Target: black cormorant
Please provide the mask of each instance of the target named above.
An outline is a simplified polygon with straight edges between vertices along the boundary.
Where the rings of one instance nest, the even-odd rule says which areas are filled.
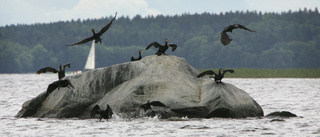
[[[141,52],[142,54],[143,50],[139,50],[139,56],[136,60],[134,57],[131,57],[131,61],[137,61],[142,59]]]
[[[70,69],[70,63],[68,63],[62,66],[64,67],[62,68],[60,63],[59,65],[59,71],[54,68],[50,67],[49,67],[42,68],[35,73],[39,74],[49,72],[57,73],[58,71],[58,76],[59,80],[63,78],[64,76],[65,78],[65,68],[67,65]]]
[[[151,104],[153,106],[168,107],[159,101],[155,101],[149,102],[149,99],[148,102],[146,104],[140,105],[140,108],[143,108],[145,112],[146,111],[149,109],[151,109],[153,111],[151,108]]]
[[[214,75],[214,77],[210,77],[210,78],[214,78],[217,83],[221,83],[222,78],[223,78],[225,73],[228,72],[232,73],[235,71],[231,69],[227,70],[223,70],[221,67],[219,70],[219,73],[217,74],[213,71],[211,70],[205,71],[201,73],[196,77],[199,78],[205,75]]]
[[[74,87],[70,81],[71,80],[65,79],[63,80],[59,80],[52,83],[48,86],[47,90],[47,94],[49,94],[57,88],[60,89],[60,87],[66,87],[74,89]]]
[[[230,39],[226,32],[228,32],[232,33],[232,30],[235,29],[239,28],[242,29],[247,30],[251,32],[257,32],[253,30],[251,30],[247,28],[242,25],[238,24],[232,24],[234,25],[230,25],[224,28],[224,29],[221,33],[221,38],[220,40],[222,44],[226,46],[227,45],[233,40],[231,39]]]
[[[91,111],[91,115],[92,119],[96,114],[99,114],[100,116],[99,120],[100,118],[100,122],[102,118],[107,119],[107,121],[112,117],[113,113],[113,112],[110,106],[108,104],[106,110],[99,109],[101,108],[97,105],[95,105],[95,106]]]
[[[95,43],[99,43],[97,42],[103,43],[101,42],[102,38],[101,40],[101,35],[109,29],[112,24],[112,23],[116,17],[117,13],[116,13],[114,17],[109,24],[108,24],[99,31],[101,32],[95,33],[95,30],[93,29],[90,30],[93,32],[93,36],[90,37],[83,40],[79,42],[68,45],[67,43],[67,46],[71,46],[76,45],[83,44],[93,40],[95,40]]]
[[[171,47],[172,47],[172,51],[175,51],[177,47],[177,45],[175,44],[169,44],[168,46],[167,42],[168,44],[168,39],[165,40],[165,45],[163,45],[163,46],[156,42],[154,42],[148,45],[146,49],[147,50],[152,46],[156,47],[154,48],[159,48],[157,52],[158,53],[154,53],[159,56],[163,54],[166,55],[165,53],[168,48]]]

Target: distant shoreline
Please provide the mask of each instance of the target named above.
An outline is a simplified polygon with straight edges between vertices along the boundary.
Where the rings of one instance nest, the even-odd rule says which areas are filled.
[[[225,78],[320,78],[320,69],[305,69],[307,68],[301,69],[261,69],[241,68],[224,68],[227,69],[232,69],[236,72],[232,73],[227,72],[225,75]],[[212,69],[198,69],[199,72],[202,72],[208,70],[212,70],[216,73],[218,73],[218,69],[216,68]],[[18,74],[37,74],[35,73],[0,73],[1,74],[13,74],[11,75]],[[65,73],[67,76],[71,74],[72,74],[73,71],[69,71]],[[47,74],[56,75],[58,74],[52,73],[45,73]],[[44,75],[46,74],[41,74]]]
[[[320,69],[305,69],[307,68],[301,69],[258,69],[240,68],[232,68],[236,71],[233,73],[227,73],[225,74],[225,78],[320,78]],[[201,72],[208,70],[212,70],[217,73],[218,71],[218,69],[198,69],[200,73]]]

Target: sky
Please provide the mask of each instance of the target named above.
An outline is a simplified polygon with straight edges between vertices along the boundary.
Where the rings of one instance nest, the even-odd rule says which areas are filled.
[[[0,0],[0,26],[23,24],[48,23],[53,22],[82,19],[81,20],[114,16],[116,12],[118,17],[123,16],[132,18],[138,14],[144,17],[151,15],[155,16],[160,14],[165,15],[180,15],[186,13],[194,14],[196,13],[200,14],[205,12],[218,14],[222,12],[239,11],[248,11],[275,12],[280,13],[286,11],[297,11],[305,8],[313,10],[317,7],[320,8],[320,0]]]

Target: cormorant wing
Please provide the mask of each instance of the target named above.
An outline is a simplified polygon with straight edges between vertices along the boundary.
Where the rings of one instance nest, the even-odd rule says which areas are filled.
[[[55,82],[54,82],[50,84],[47,89],[47,96],[49,94],[57,88],[60,86]]]
[[[211,75],[215,74],[214,71],[210,70],[206,71],[205,71],[201,73],[196,77],[199,78],[205,75]]]
[[[37,74],[49,72],[57,73],[59,71],[54,68],[50,67],[44,67],[46,68],[42,68],[36,72]]]
[[[94,40],[94,39],[93,35],[92,37],[87,38],[79,42],[71,44],[68,45],[68,44],[65,46],[70,46],[83,44],[88,42]]]
[[[234,73],[234,70],[230,69],[228,70],[223,70],[223,73],[230,72],[230,73]]]
[[[131,61],[135,61],[137,59],[134,59],[133,55],[131,58]]]
[[[238,28],[250,31],[251,32],[257,32],[255,30],[251,30],[242,25],[238,24],[233,25],[236,27],[234,28]]]
[[[172,47],[172,51],[175,51],[177,47],[177,45],[175,44],[169,44],[170,47]]]
[[[100,111],[100,107],[97,105],[92,109],[90,115],[91,113],[91,118],[93,118],[97,113],[99,109]]]
[[[153,47],[158,48],[162,46],[163,45],[158,44],[160,43],[154,42],[150,44],[149,44],[146,49],[147,51],[151,46],[155,46]]]
[[[149,103],[151,104],[150,105],[155,106],[168,107],[162,103],[163,102],[157,101],[153,101]]]
[[[65,70],[66,65],[69,69],[70,67],[70,63],[68,63],[63,66],[63,70]]]
[[[111,117],[113,113],[113,112],[110,106],[108,104],[107,107],[106,111],[109,117]]]
[[[226,32],[222,32],[221,34],[221,38],[220,39],[221,43],[225,46],[229,44],[232,40],[233,39],[230,39]]]
[[[232,32],[232,30],[236,28],[235,27],[234,25],[228,25],[230,26],[226,26],[223,30],[222,33],[228,32]]]
[[[99,33],[96,34],[100,36],[109,29],[112,24],[112,23],[116,17],[117,16],[117,12],[114,17],[110,22],[110,23],[106,25],[106,26],[101,29]]]

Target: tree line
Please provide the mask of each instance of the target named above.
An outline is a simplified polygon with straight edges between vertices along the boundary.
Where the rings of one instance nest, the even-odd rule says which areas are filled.
[[[128,17],[117,17],[108,31],[102,35],[102,44],[96,44],[96,67],[106,67],[112,65],[130,61],[131,56],[137,57],[140,49],[145,49],[147,45],[155,41],[163,45],[167,37],[170,43],[174,43],[178,45],[177,50],[173,52],[168,50],[168,54],[185,58],[190,64],[196,68],[312,68],[320,68],[320,15],[318,9],[305,9],[294,12],[290,11],[279,13],[268,12],[264,13],[253,11],[239,11],[216,14],[209,13],[193,14],[186,14],[170,16],[163,16],[163,15],[143,17],[137,15],[131,19]],[[71,62],[71,70],[83,70],[84,65],[91,46],[91,42],[86,44],[69,47],[64,45],[79,41],[92,35],[91,29],[99,30],[109,22],[114,17],[110,16],[97,19],[63,21],[48,23],[39,23],[28,25],[24,24],[0,26],[0,73],[23,73],[34,72],[39,69],[47,66],[56,67],[60,64]],[[243,30],[234,30],[229,36],[234,40],[227,46],[223,46],[220,41],[220,34],[223,28],[232,24],[241,24],[257,32],[250,32]],[[144,56],[153,55],[157,49],[153,48],[141,53]]]

